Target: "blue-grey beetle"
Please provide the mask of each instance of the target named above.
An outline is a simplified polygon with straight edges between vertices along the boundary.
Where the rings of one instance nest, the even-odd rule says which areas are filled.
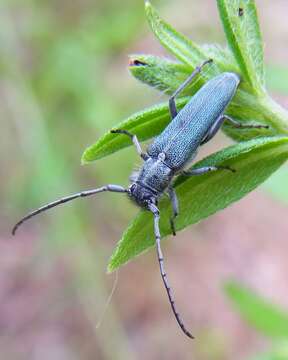
[[[193,72],[169,99],[169,107],[172,120],[164,130],[148,147],[147,152],[143,152],[136,136],[123,129],[111,130],[112,133],[125,135],[130,137],[136,148],[138,153],[145,162],[139,172],[131,176],[131,184],[127,189],[118,185],[108,185],[95,189],[80,192],[45,205],[30,213],[19,221],[13,228],[12,233],[14,235],[18,227],[26,220],[42,212],[58,205],[80,197],[85,197],[106,191],[125,193],[141,207],[151,212],[154,216],[154,229],[160,272],[173,312],[180,327],[188,337],[194,338],[186,328],[177,310],[167,278],[163,263],[163,257],[160,244],[161,237],[159,227],[160,213],[157,206],[158,200],[164,193],[168,193],[171,200],[173,215],[170,220],[172,232],[175,236],[174,220],[178,214],[178,203],[176,194],[172,186],[172,179],[181,173],[188,176],[199,175],[212,171],[222,169],[234,172],[235,170],[228,167],[219,167],[211,166],[185,171],[185,167],[195,156],[198,148],[214,136],[225,120],[235,127],[242,128],[267,128],[267,126],[243,124],[225,115],[224,111],[236,92],[240,79],[237,74],[230,72],[223,73],[208,81],[191,99],[181,111],[177,112],[175,98],[192,80],[199,73],[205,65],[211,63],[211,59],[206,61],[200,66],[195,68]]]

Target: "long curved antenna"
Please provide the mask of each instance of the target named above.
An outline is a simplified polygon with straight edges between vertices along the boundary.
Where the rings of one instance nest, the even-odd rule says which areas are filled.
[[[184,324],[176,307],[175,301],[172,295],[171,287],[169,285],[167,277],[167,273],[165,272],[164,265],[164,260],[160,244],[161,238],[159,227],[159,225],[160,213],[158,209],[154,204],[150,204],[149,207],[150,211],[153,213],[154,217],[154,231],[156,242],[157,252],[160,269],[161,276],[167,293],[172,310],[175,316],[177,322],[184,333],[186,335],[190,338],[192,339],[194,338],[191,333],[187,330]]]
[[[18,228],[22,223],[40,213],[64,203],[65,203],[80,197],[85,197],[93,195],[102,192],[107,191],[123,193],[128,192],[126,191],[128,190],[121,186],[117,185],[108,184],[99,188],[90,190],[83,191],[63,198],[57,200],[53,202],[47,204],[28,214],[18,222],[16,224],[12,229],[12,233],[14,236]]]

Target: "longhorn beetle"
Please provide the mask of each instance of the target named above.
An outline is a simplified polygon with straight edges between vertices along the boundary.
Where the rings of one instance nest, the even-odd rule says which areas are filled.
[[[154,233],[161,276],[167,293],[172,310],[181,329],[188,337],[194,338],[186,328],[176,307],[164,268],[164,262],[160,244],[161,237],[159,227],[160,212],[157,206],[159,198],[165,193],[169,195],[172,205],[173,215],[170,219],[172,233],[176,235],[174,221],[179,212],[177,197],[172,185],[172,179],[179,174],[191,176],[204,174],[211,171],[223,170],[236,171],[226,166],[209,166],[185,171],[184,167],[196,156],[197,149],[208,141],[214,136],[225,121],[238,128],[267,128],[267,126],[259,125],[244,125],[223,113],[233,97],[241,79],[236,73],[228,72],[223,73],[208,81],[190,100],[181,111],[177,111],[175,99],[202,69],[206,65],[212,63],[212,58],[205,61],[193,71],[191,75],[182,83],[169,99],[169,108],[172,120],[164,130],[147,148],[147,153],[143,152],[136,135],[122,129],[111,130],[111,133],[129,136],[136,148],[137,152],[144,161],[142,168],[131,177],[131,184],[127,189],[118,185],[106,185],[99,188],[80,192],[60,199],[43,206],[25,216],[14,227],[12,231],[13,236],[17,229],[23,222],[44,211],[77,198],[90,196],[98,193],[107,191],[119,193],[125,193],[141,207],[151,212],[154,218]]]

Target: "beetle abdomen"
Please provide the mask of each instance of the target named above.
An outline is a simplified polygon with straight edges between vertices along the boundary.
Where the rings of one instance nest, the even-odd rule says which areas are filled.
[[[191,99],[187,104],[177,115],[159,136],[155,138],[154,142],[148,146],[147,152],[150,156],[155,158],[161,153],[165,153],[165,163],[171,168],[176,170],[184,167],[199,146],[202,140],[218,117],[222,115],[227,105],[228,105],[235,93],[240,80],[238,75],[234,73],[223,73],[207,82]]]

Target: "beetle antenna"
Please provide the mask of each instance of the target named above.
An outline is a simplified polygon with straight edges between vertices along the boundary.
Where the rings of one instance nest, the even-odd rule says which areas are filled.
[[[115,185],[109,184],[98,188],[84,191],[65,197],[64,197],[53,202],[47,204],[28,214],[18,222],[15,225],[12,230],[12,233],[14,236],[19,226],[27,220],[51,208],[55,207],[59,205],[73,200],[80,197],[87,197],[98,193],[107,191],[114,192],[124,193],[128,191],[128,190],[123,187],[119,185]]]
[[[160,268],[160,273],[167,293],[172,310],[175,316],[177,322],[182,330],[188,337],[192,339],[194,338],[191,333],[187,330],[182,320],[178,311],[177,310],[174,298],[173,299],[171,288],[168,281],[167,274],[165,271],[164,266],[164,260],[160,244],[161,238],[159,226],[160,214],[159,210],[154,204],[150,204],[149,207],[150,211],[153,213],[154,217],[154,231],[156,243],[158,260]]]

